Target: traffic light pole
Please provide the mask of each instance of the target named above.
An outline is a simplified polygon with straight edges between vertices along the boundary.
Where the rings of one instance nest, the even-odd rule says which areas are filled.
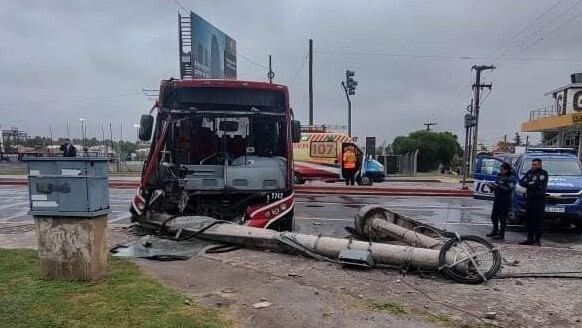
[[[351,137],[351,100],[349,96],[349,93],[344,81],[343,82],[342,80],[341,85],[345,93],[348,105],[348,136]]]
[[[355,95],[356,87],[359,83],[354,79],[355,75],[355,72],[351,70],[346,70],[345,75],[346,73],[346,80],[341,82],[341,84],[345,92],[348,104],[348,134],[350,138],[351,136],[351,102],[350,95]]]

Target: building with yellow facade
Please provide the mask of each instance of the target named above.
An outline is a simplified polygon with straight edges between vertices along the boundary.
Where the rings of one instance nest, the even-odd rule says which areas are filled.
[[[579,148],[579,154],[582,147],[580,142],[582,134],[582,73],[571,74],[571,83],[564,86],[548,92],[546,95],[551,95],[553,99],[552,105],[537,109],[530,112],[528,121],[522,123],[521,130],[524,132],[542,132],[542,143],[547,146]]]

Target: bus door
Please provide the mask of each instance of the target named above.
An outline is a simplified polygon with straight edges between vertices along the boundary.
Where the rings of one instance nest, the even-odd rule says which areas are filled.
[[[501,159],[486,155],[480,155],[476,158],[473,178],[474,176],[474,185],[473,198],[480,199],[493,200],[494,198],[493,190],[489,187],[488,183],[494,182],[500,171],[500,167],[503,162]]]

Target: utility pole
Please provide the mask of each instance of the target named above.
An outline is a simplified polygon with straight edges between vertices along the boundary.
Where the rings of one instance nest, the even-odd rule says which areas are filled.
[[[426,131],[430,131],[430,126],[435,126],[439,124],[435,122],[427,122],[423,124],[426,126]]]
[[[465,190],[467,189],[466,183],[468,172],[469,158],[469,154],[471,154],[471,131],[475,124],[475,119],[473,115],[472,103],[467,106],[467,113],[464,117],[465,125],[464,123],[465,129],[465,138],[463,155],[462,170],[463,177],[462,182],[462,189]]]
[[[348,136],[351,137],[351,102],[350,95],[355,95],[355,93],[356,87],[358,83],[357,82],[354,78],[355,74],[355,72],[350,70],[346,70],[345,75],[346,73],[346,80],[341,82],[341,86],[342,86],[345,93],[348,104]]]
[[[313,40],[309,38],[309,93],[309,124],[311,127],[314,123],[313,122]]]
[[[268,56],[269,60],[269,70],[267,75],[269,80],[269,83],[273,83],[273,79],[275,75],[275,74],[272,69],[272,60],[271,55]]]
[[[480,92],[482,88],[487,88],[490,90],[493,84],[481,84],[481,72],[485,70],[492,70],[496,68],[491,65],[474,65],[471,69],[476,71],[476,80],[474,85],[473,83],[474,97],[474,101],[473,114],[475,118],[475,124],[473,134],[473,145],[471,157],[471,168],[474,168],[474,163],[477,152],[478,138],[479,110],[480,112]]]

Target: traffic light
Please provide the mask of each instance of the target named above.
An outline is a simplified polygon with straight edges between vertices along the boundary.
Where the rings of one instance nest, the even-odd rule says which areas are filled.
[[[346,70],[346,86],[348,94],[349,95],[355,95],[355,94],[356,87],[358,83],[355,79],[354,81],[355,72],[350,70]]]

